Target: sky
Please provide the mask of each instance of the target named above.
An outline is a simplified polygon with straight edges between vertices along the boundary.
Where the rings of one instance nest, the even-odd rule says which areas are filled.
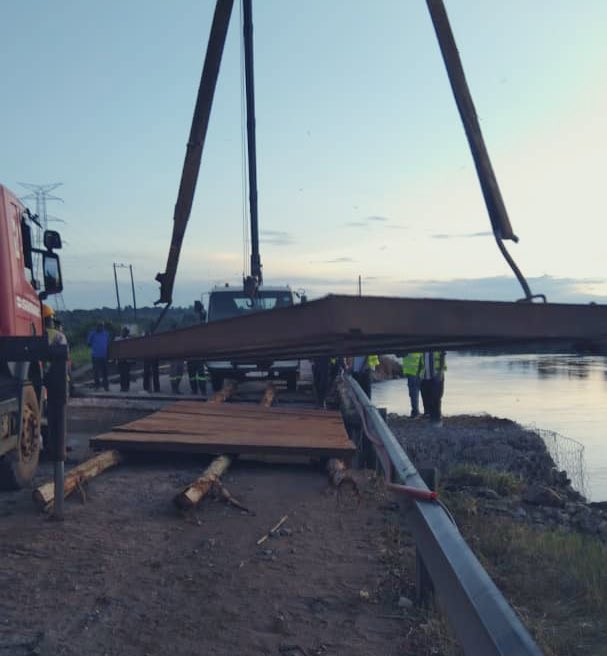
[[[496,246],[473,164],[424,0],[256,0],[253,4],[261,256],[266,284],[288,284],[315,297],[329,293],[357,293],[360,275],[364,294],[502,300],[518,300],[523,292]],[[4,0],[0,59],[5,78],[1,117],[0,181],[20,196],[29,193],[20,183],[63,183],[53,193],[62,199],[47,204],[66,243],[61,253],[65,289],[62,302],[69,309],[116,305],[112,263],[132,265],[138,306],[150,305],[159,298],[155,274],[165,269],[176,197],[214,6],[212,0],[52,0]],[[505,242],[534,292],[556,302],[607,302],[605,182],[607,141],[607,3],[603,0],[486,0],[444,0],[493,165],[518,243]],[[239,283],[244,268],[246,209],[243,191],[240,7],[236,0],[218,82],[195,198],[175,284],[174,304],[187,306],[216,283]],[[132,303],[128,269],[118,268],[121,303]]]

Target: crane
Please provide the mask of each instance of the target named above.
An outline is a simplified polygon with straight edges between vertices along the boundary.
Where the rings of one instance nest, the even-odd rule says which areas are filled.
[[[215,9],[187,147],[173,220],[173,230],[165,272],[157,274],[156,279],[160,284],[160,297],[156,304],[165,303],[165,307],[155,327],[159,324],[172,301],[173,288],[180,254],[192,204],[221,61],[234,2],[230,0],[217,0]],[[525,301],[531,301],[535,298],[547,299],[542,295],[533,295],[523,275],[506,249],[503,240],[519,241],[514,233],[485,144],[443,0],[426,0],[456,102],[469,144],[497,245],[523,288]],[[243,32],[245,67],[250,228],[251,240],[250,274],[243,278],[244,292],[253,300],[262,282],[262,267],[259,249],[254,90],[252,0],[242,0],[243,12]]]
[[[217,0],[213,19],[191,127],[173,219],[173,229],[165,271],[157,274],[156,279],[160,284],[160,297],[156,304],[166,303],[167,310],[172,302],[173,287],[184,237],[192,206],[217,80],[233,6],[233,0]],[[254,298],[263,280],[259,243],[255,121],[253,47],[252,0],[243,0],[243,30],[246,92],[247,140],[249,189],[249,202],[251,242],[250,274],[243,279],[243,286],[248,296]]]

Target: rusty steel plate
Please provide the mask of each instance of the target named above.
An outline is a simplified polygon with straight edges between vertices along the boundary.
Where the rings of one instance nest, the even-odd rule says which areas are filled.
[[[150,358],[173,359],[195,357],[208,360],[219,359],[241,362],[280,358],[311,357],[320,355],[384,353],[435,348],[455,350],[473,347],[520,346],[581,342],[607,342],[607,306],[542,303],[372,297],[329,296],[322,299],[287,308],[265,311],[250,315],[138,338],[113,342],[110,349],[110,358]]]
[[[230,453],[276,455],[294,455],[326,458],[335,457],[351,459],[356,449],[348,437],[339,412],[275,408],[266,408],[249,404],[205,404],[184,401],[176,403],[160,411],[143,418],[114,428],[111,432],[92,438],[89,445],[96,449],[111,448],[121,450],[156,451],[219,454]]]

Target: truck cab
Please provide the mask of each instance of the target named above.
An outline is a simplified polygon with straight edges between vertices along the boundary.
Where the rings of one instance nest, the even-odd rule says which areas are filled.
[[[264,286],[260,287],[255,298],[250,298],[241,287],[227,285],[214,287],[209,294],[207,318],[208,322],[225,320],[258,312],[293,306],[295,301],[294,294],[289,286]],[[240,362],[218,361],[206,362],[213,389],[217,391],[223,386],[224,378],[241,381],[247,378],[285,379],[289,392],[296,389],[299,370],[299,360],[277,360],[262,362]]]
[[[24,362],[10,359],[15,347],[11,340],[16,337],[45,336],[41,300],[49,295],[63,291],[59,259],[52,249],[62,247],[58,232],[47,230],[43,232],[36,219],[6,187],[0,184],[0,343],[3,355],[0,361],[0,488],[13,488],[28,485],[37,467],[40,447],[40,433],[43,419],[41,409],[44,403],[44,387],[41,361]]]

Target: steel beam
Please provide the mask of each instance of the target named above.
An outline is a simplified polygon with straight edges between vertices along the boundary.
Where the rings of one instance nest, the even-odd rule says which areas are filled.
[[[607,342],[607,306],[430,299],[416,299],[381,297],[329,296],[322,299],[291,307],[261,312],[246,316],[144,337],[113,342],[110,349],[110,358],[150,358],[171,359],[197,357],[204,359],[222,359],[242,362],[266,358],[309,357],[320,355],[384,353],[433,348],[459,350],[475,347],[513,346],[522,348],[534,344],[550,344],[593,341]]]

